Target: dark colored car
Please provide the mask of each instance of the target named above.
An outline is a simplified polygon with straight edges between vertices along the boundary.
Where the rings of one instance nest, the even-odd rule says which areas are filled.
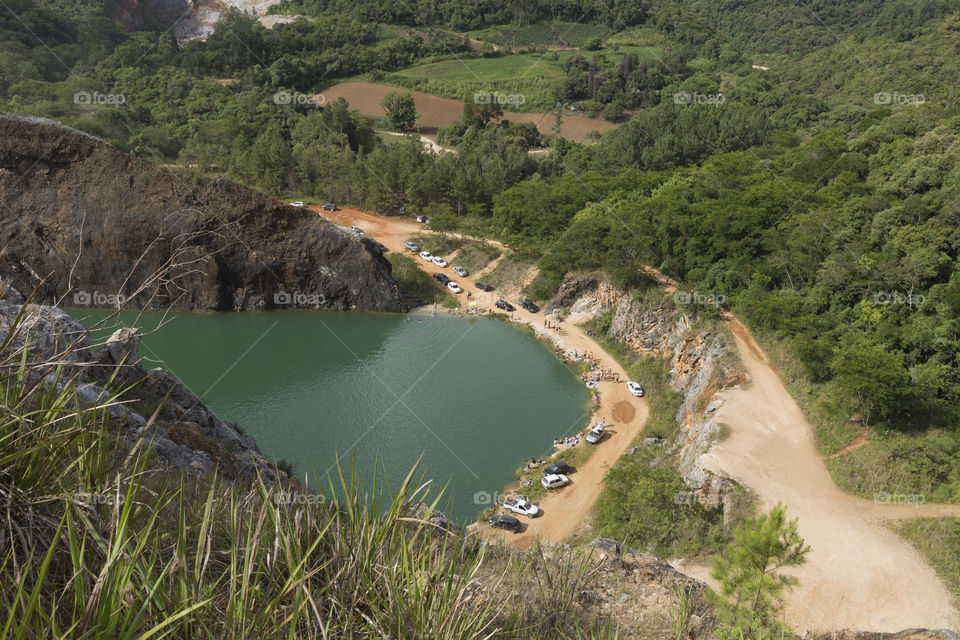
[[[515,309],[510,303],[504,300],[499,300],[494,304],[498,308],[510,312],[514,311]]]
[[[524,298],[521,302],[521,305],[527,310],[532,313],[536,313],[539,311],[539,307],[534,303],[528,299]]]
[[[559,461],[547,466],[542,469],[544,475],[565,474],[569,473],[574,470],[567,462]]]
[[[483,291],[488,292],[493,290],[493,287],[487,283],[479,281],[475,283],[475,286],[479,289]]]
[[[489,524],[495,528],[505,529],[517,533],[520,531],[521,527],[520,521],[514,517],[506,515],[495,515],[489,519]]]
[[[432,275],[435,279],[444,285],[448,284],[451,280],[449,277],[442,273],[436,273]]]
[[[336,204],[328,203],[322,206],[323,211],[324,210],[331,211],[337,211],[339,210]]]
[[[388,252],[388,248],[383,244],[377,241],[372,241],[373,246],[378,252],[382,254]]]

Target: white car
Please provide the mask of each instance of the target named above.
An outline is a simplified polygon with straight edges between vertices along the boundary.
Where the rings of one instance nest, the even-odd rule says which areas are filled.
[[[422,259],[428,262],[432,262],[433,260],[433,256],[427,251],[422,251],[418,254]]]
[[[442,257],[438,256],[433,256],[432,260],[434,264],[435,264],[440,267],[446,267],[449,265],[448,264]]]
[[[522,497],[520,498],[508,498],[502,503],[503,508],[514,513],[528,516],[529,517],[534,517],[539,514],[539,508],[528,499]]]
[[[585,441],[590,444],[595,444],[599,442],[603,435],[604,429],[604,425],[601,424],[597,424],[589,431],[585,438]]]
[[[447,282],[447,288],[452,292],[456,294],[462,293],[462,290],[456,282]]]
[[[452,270],[456,274],[461,277],[467,277],[468,273],[463,267],[459,266],[454,266]]]
[[[562,487],[570,483],[569,479],[566,475],[560,474],[550,474],[543,477],[541,481],[542,486],[546,489],[554,489]]]
[[[304,206],[304,202],[302,201],[296,201],[289,203],[289,204],[296,207],[302,207]]]
[[[641,397],[644,395],[644,391],[642,387],[639,383],[632,381],[628,381],[627,386],[630,392],[636,397]]]
[[[356,225],[352,225],[350,228],[351,231],[358,235],[362,236],[365,234],[364,233],[360,227]]]

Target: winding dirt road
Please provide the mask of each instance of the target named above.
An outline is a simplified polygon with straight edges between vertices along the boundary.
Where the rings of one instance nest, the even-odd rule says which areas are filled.
[[[724,401],[715,418],[730,427],[731,436],[703,457],[708,469],[731,476],[757,493],[764,511],[779,502],[787,506],[790,517],[799,517],[799,531],[811,548],[807,563],[794,572],[801,584],[787,597],[786,620],[796,630],[826,631],[847,628],[875,631],[896,631],[916,627],[960,629],[960,616],[947,589],[919,553],[883,525],[883,521],[921,516],[960,516],[960,505],[877,503],[845,494],[836,487],[815,445],[812,427],[745,326],[730,314],[724,314],[750,382],[722,393]],[[708,567],[677,564],[679,570],[712,583]]]
[[[786,621],[796,630],[824,631],[848,628],[869,631],[897,631],[913,627],[960,629],[960,615],[945,587],[918,552],[884,526],[885,521],[923,516],[960,516],[960,505],[916,504],[885,504],[846,495],[836,487],[814,443],[813,429],[746,327],[728,312],[724,316],[749,379],[748,383],[721,393],[724,401],[715,418],[730,427],[731,436],[703,457],[708,468],[733,477],[756,493],[764,510],[781,501],[791,517],[798,517],[800,533],[812,547],[807,563],[795,571],[801,585],[787,596]],[[516,546],[526,546],[537,537],[558,543],[568,538],[589,512],[599,494],[607,469],[621,456],[648,418],[647,403],[630,395],[624,384],[600,383],[601,416],[613,423],[612,433],[572,477],[573,484],[542,499],[543,516],[529,521],[523,534],[503,537]],[[394,251],[403,251],[402,243],[413,234],[426,232],[422,227],[402,219],[379,217],[370,213],[350,209],[335,213],[317,211],[340,225],[356,224]],[[627,380],[620,366],[577,326],[564,322],[564,336],[543,329],[543,314],[531,314],[518,308],[512,320],[524,322],[565,348],[592,353]],[[677,562],[677,569],[711,583],[708,567]],[[482,306],[491,307],[496,295],[473,291]],[[417,259],[417,264],[430,274],[442,270]],[[668,291],[676,284],[654,273]],[[472,288],[473,278],[457,278],[458,282]]]

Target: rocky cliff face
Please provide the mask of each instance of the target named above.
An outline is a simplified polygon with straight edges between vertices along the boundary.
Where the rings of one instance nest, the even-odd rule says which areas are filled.
[[[118,299],[133,308],[176,308],[196,310],[263,309],[296,305],[341,310],[401,311],[410,306],[392,279],[390,266],[370,241],[323,220],[311,212],[286,205],[250,189],[224,181],[192,185],[162,167],[122,153],[104,141],[48,120],[0,115],[0,219],[0,277],[24,295],[36,289],[38,302],[115,307]]]
[[[704,505],[710,508],[721,508],[726,492],[733,486],[729,479],[715,474],[704,467],[700,461],[716,440],[721,426],[712,418],[721,401],[715,396],[719,390],[743,382],[742,374],[725,368],[721,362],[724,347],[723,338],[708,331],[691,331],[691,318],[668,300],[642,299],[620,291],[593,275],[583,276],[569,276],[562,284],[556,298],[547,305],[548,309],[568,308],[571,314],[597,316],[613,310],[608,336],[626,344],[635,351],[654,357],[667,358],[671,363],[671,387],[682,395],[682,404],[675,417],[680,429],[675,446],[679,472]]]
[[[138,443],[148,446],[161,466],[203,474],[217,469],[228,477],[254,477],[258,473],[269,482],[278,472],[260,452],[254,439],[241,433],[236,425],[221,420],[164,369],[144,370],[141,364],[139,330],[119,328],[103,347],[94,348],[84,327],[64,311],[51,307],[0,300],[0,342],[12,336],[5,352],[15,367],[19,365],[19,355],[28,343],[27,354],[33,376],[42,384],[62,390],[71,381],[75,382],[77,408],[87,408],[107,403],[116,390],[130,387],[119,403],[109,403],[110,426],[129,446]],[[55,375],[57,364],[62,366],[61,375]],[[22,308],[24,312],[20,321],[15,320]]]

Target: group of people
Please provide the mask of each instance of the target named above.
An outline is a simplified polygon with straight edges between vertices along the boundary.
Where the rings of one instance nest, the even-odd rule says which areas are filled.
[[[590,388],[594,388],[600,381],[608,381],[619,382],[619,373],[611,371],[613,369],[602,369],[595,366],[589,373],[581,374],[580,379]]]
[[[565,333],[560,324],[561,323],[551,321],[545,318],[544,323],[544,328],[550,329],[550,330],[554,331],[559,334]]]
[[[489,311],[488,309],[471,307],[466,309],[461,308],[449,309],[448,312],[451,315],[462,316],[485,316]]]
[[[581,375],[581,381],[587,383],[590,387],[594,386],[601,381],[608,381],[619,382],[619,373],[611,371],[613,369],[608,369],[592,368],[588,375],[587,373]]]
[[[576,446],[580,441],[593,427],[592,424],[573,436],[557,438],[553,440],[554,447],[568,446]],[[604,428],[608,426],[604,418],[601,418],[596,425]]]
[[[576,434],[576,435],[564,438],[554,439],[554,447],[565,446],[576,446],[580,441],[581,437],[581,433]]]
[[[528,470],[537,468],[542,466],[547,462],[543,459],[537,459],[533,457],[526,463],[526,469]]]

